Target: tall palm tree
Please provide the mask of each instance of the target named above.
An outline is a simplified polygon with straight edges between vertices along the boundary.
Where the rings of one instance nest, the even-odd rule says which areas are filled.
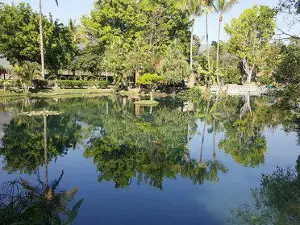
[[[201,146],[200,155],[199,164],[200,164],[204,165],[203,160],[203,155],[204,145],[206,130],[207,123],[209,111],[211,100],[211,96],[209,96],[209,100],[207,100],[207,104],[204,117],[204,121],[202,135]]]
[[[213,2],[215,1],[213,0],[203,0],[202,5],[203,3],[203,11],[205,15],[206,19],[206,37],[207,53],[208,69],[209,73],[211,71],[210,56],[209,37],[208,39],[208,15],[214,11],[215,10]]]
[[[202,8],[203,4],[203,0],[179,0],[178,3],[179,8],[185,10],[187,10],[190,16],[191,20],[191,27],[190,46],[190,68],[192,71],[192,73],[189,82],[189,87],[193,87],[195,83],[196,77],[195,79],[195,75],[193,72],[193,37],[195,21],[196,17],[201,15],[203,11]]]
[[[40,46],[41,62],[41,76],[44,80],[45,78],[45,67],[44,50],[44,46],[43,29],[43,25],[42,21],[43,17],[42,6],[42,0],[39,0],[39,10],[40,10],[39,14],[40,14],[39,18],[39,22],[40,28],[39,26],[40,32]],[[58,0],[55,0],[57,7],[58,5]]]
[[[217,0],[215,7],[219,15],[219,25],[218,34],[217,51],[216,68],[218,71],[219,67],[219,58],[220,46],[220,42],[221,28],[223,20],[223,14],[229,11],[233,5],[237,3],[239,1],[237,0]],[[217,80],[219,86],[220,84],[220,82],[218,74],[217,75]]]

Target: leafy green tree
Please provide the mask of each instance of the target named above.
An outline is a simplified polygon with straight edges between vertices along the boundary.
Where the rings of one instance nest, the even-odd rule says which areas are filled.
[[[104,57],[98,57],[95,64],[100,66],[100,70],[113,74],[117,84],[122,83],[126,88],[128,84],[134,77],[135,84],[140,74],[147,73],[156,73],[163,61],[162,57],[170,45],[176,40],[178,40],[179,47],[186,55],[189,23],[187,13],[176,10],[174,0],[169,1],[153,0],[135,1],[116,0],[110,1],[106,0],[104,1],[97,1],[94,8],[89,16],[82,17],[82,23],[89,39],[88,46],[89,50],[97,49],[97,54]],[[96,54],[92,51],[91,55]]]
[[[228,12],[232,7],[232,6],[238,2],[238,0],[216,0],[216,3],[214,4],[219,15],[219,21],[218,38],[217,46],[216,61],[216,69],[218,72],[219,66],[220,46],[221,26],[222,28],[223,17],[224,13]],[[219,76],[217,74],[217,80],[219,86],[220,84]]]
[[[265,59],[265,53],[270,46],[269,42],[274,34],[275,26],[275,22],[274,18],[275,14],[273,9],[272,9],[267,6],[254,6],[253,8],[247,9],[241,14],[239,18],[233,19],[230,25],[227,24],[225,28],[226,32],[230,35],[229,43],[231,44],[229,49],[232,54],[236,54],[242,62],[244,70],[247,75],[246,82],[251,82],[253,79],[253,73],[255,68],[262,63]]]
[[[190,71],[188,63],[185,56],[182,51],[178,46],[176,40],[175,42],[168,46],[168,47],[165,54],[159,69],[158,70],[161,75],[168,84],[177,84],[181,82],[187,77],[190,75]]]
[[[283,84],[290,85],[299,85],[300,83],[300,75],[299,77],[300,71],[300,47],[295,44],[291,44],[286,47],[285,46],[283,50],[281,62],[278,68],[276,75],[276,81]]]
[[[154,90],[158,87],[159,84],[164,82],[166,80],[163,77],[156,74],[152,74],[148,73],[149,74],[145,74],[139,77],[138,82],[138,84],[148,86],[150,90],[150,100],[153,101],[153,94]]]
[[[39,46],[39,14],[33,11],[29,5],[24,3],[8,5],[6,4],[0,8],[0,20],[4,22],[0,24],[0,53],[13,65],[18,64],[22,64],[27,61],[39,63],[41,62],[41,54]],[[57,21],[55,21],[51,18],[43,17],[43,31],[45,60],[45,65],[48,70],[57,72],[57,70],[65,67],[74,56],[76,49],[75,45],[73,44],[71,35],[67,27],[65,27]]]

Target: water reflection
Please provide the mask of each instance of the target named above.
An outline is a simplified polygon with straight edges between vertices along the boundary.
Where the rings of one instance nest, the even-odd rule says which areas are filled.
[[[70,210],[68,205],[74,198],[78,190],[77,188],[66,191],[57,191],[60,182],[64,174],[63,170],[58,179],[54,181],[50,184],[41,180],[38,175],[37,184],[32,184],[28,181],[22,178],[14,181],[4,183],[1,188],[0,201],[0,212],[1,224],[68,224],[72,224],[77,216],[80,207],[84,199],[79,200]]]
[[[49,184],[49,170],[48,165],[52,158],[65,154],[67,149],[71,143],[75,143],[76,130],[80,128],[74,123],[64,123],[65,118],[61,117],[57,120],[58,112],[42,110],[44,111],[38,111],[24,112],[17,116],[4,130],[5,134],[2,139],[3,147],[1,150],[6,165],[4,169],[11,173],[15,171],[19,171],[31,174],[33,172],[37,174],[37,184],[32,184],[28,181],[22,178],[12,181],[3,183],[0,196],[0,208],[1,224],[71,224],[75,219],[83,200],[78,201],[70,211],[68,207],[69,202],[73,200],[78,190],[78,187],[68,191],[57,191],[59,185],[64,175],[64,171],[62,171],[60,177]],[[42,181],[39,168],[45,164],[45,181]]]
[[[300,213],[299,209],[300,205],[300,164],[300,157],[298,157],[296,168],[290,168],[284,169],[279,167],[271,174],[263,174],[262,177],[260,187],[252,190],[253,204],[247,204],[239,208],[232,210],[231,216],[228,221],[229,224],[247,225],[248,224],[266,224],[293,225],[300,224]]]
[[[37,213],[41,209],[40,214],[33,218],[32,225],[44,220],[51,224],[56,220],[69,221],[78,212],[82,201],[75,203],[72,210],[69,203],[75,196],[77,189],[72,189],[68,191],[57,191],[57,187],[64,175],[63,171],[54,183],[49,182],[49,171],[48,165],[65,156],[73,149],[80,145],[81,156],[91,160],[97,171],[98,187],[110,181],[114,184],[115,188],[126,188],[138,185],[147,185],[164,191],[166,180],[185,180],[196,186],[219,182],[225,177],[221,174],[230,174],[229,166],[220,155],[224,153],[232,158],[235,163],[250,169],[264,165],[267,151],[267,139],[265,135],[265,130],[273,130],[281,126],[288,132],[298,131],[299,118],[296,113],[282,108],[275,104],[271,99],[263,97],[259,98],[205,95],[194,99],[162,99],[159,106],[150,109],[145,107],[134,104],[134,100],[116,97],[112,98],[60,99],[50,100],[32,99],[0,104],[1,110],[14,113],[10,123],[4,126],[2,142],[0,154],[3,159],[4,170],[12,174],[31,175],[32,181],[36,176],[37,184],[18,177],[15,181],[4,184],[1,196],[1,214],[8,215],[6,219],[16,218],[24,221],[32,210]],[[42,167],[46,168],[43,182],[39,175]],[[192,153],[191,144],[197,138],[197,144]],[[265,178],[265,185],[269,187],[271,181]],[[240,210],[237,215],[243,216],[244,211]],[[248,218],[257,216],[244,214]],[[56,114],[45,112],[61,112]],[[287,186],[294,186],[290,182]]]

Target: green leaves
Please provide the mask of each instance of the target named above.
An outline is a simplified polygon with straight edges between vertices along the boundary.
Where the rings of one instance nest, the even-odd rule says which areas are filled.
[[[143,75],[138,78],[138,82],[136,83],[144,85],[149,85],[149,86],[161,83],[164,81],[164,78],[156,74],[152,74],[148,73]]]
[[[227,24],[225,27],[225,31],[230,35],[229,46],[229,51],[231,54],[235,54],[243,61],[244,65],[244,69],[248,76],[247,81],[250,81],[252,75],[253,69],[251,69],[258,65],[262,64],[265,60],[266,56],[265,52],[268,47],[270,41],[273,36],[275,29],[275,15],[274,10],[266,6],[255,6],[251,9],[247,9],[237,18],[233,19],[230,25]]]
[[[27,61],[39,63],[40,61],[39,36],[39,15],[37,12],[33,11],[29,4],[21,3],[16,5],[14,4],[10,5],[6,4],[0,8],[0,53],[5,56],[12,65],[18,64],[22,64]],[[71,34],[68,28],[64,26],[58,21],[55,21],[51,18],[43,17],[43,25],[45,48],[45,62],[48,70],[56,72],[60,69],[65,68],[74,56],[77,49],[72,40]]]

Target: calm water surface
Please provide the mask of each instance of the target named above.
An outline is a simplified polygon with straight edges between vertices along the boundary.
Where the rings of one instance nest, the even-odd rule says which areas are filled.
[[[204,97],[194,102],[190,102],[177,99],[161,99],[158,107],[143,107],[126,98],[100,98],[55,99],[51,100],[31,99],[4,101],[0,102],[0,155],[1,213],[0,224],[121,224],[125,225],[168,224],[176,225],[201,224],[219,225],[224,224],[268,224],[255,222],[262,211],[251,214],[248,221],[241,219],[245,203],[254,210],[253,190],[261,188],[262,174],[272,174],[278,168],[294,168],[299,155],[297,120],[291,112],[276,107],[270,99],[262,98],[232,97]],[[275,214],[264,218],[269,224],[273,224],[280,212],[271,205],[269,212]],[[294,218],[280,224],[297,224]]]

